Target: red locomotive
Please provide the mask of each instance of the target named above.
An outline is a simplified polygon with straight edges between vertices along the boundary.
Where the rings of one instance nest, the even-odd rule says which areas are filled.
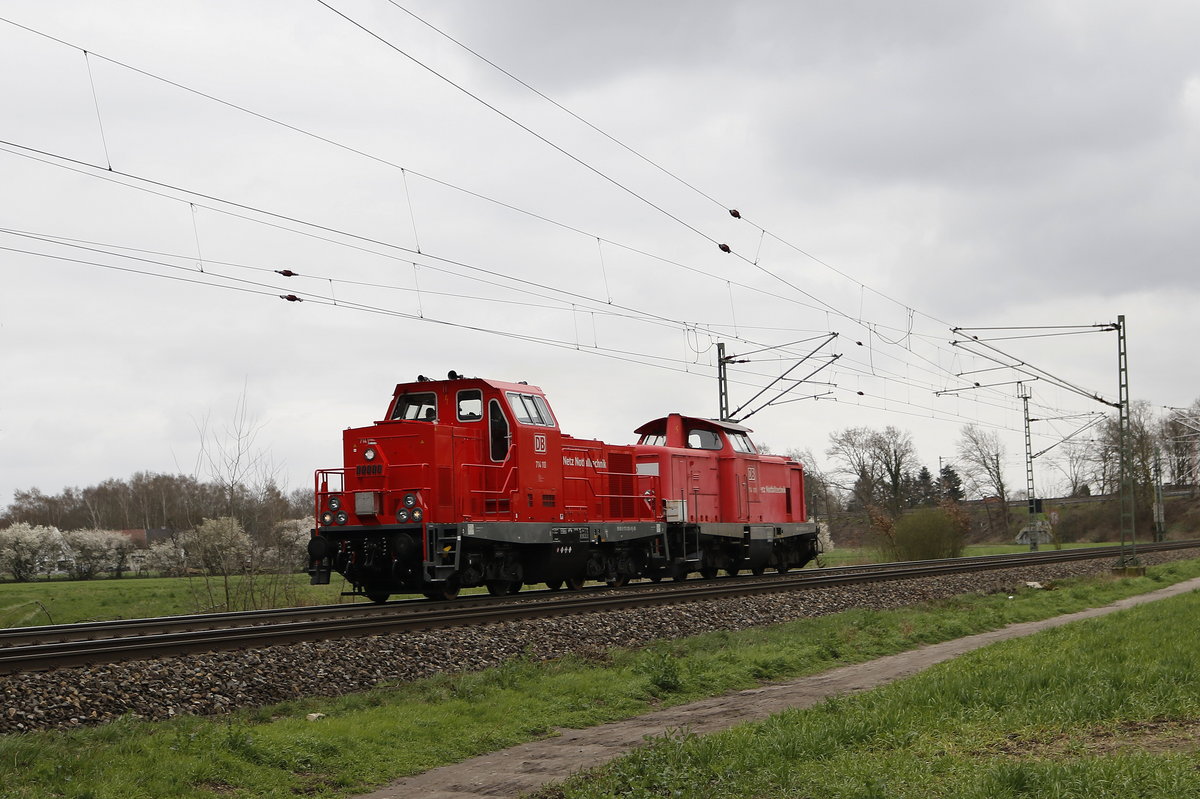
[[[637,445],[612,445],[562,434],[542,390],[532,385],[462,377],[451,371],[446,381],[424,378],[398,385],[383,421],[343,431],[344,467],[316,471],[316,527],[309,548],[312,584],[327,584],[333,571],[343,574],[356,592],[380,603],[394,593],[422,593],[431,598],[452,598],[463,587],[486,585],[492,594],[517,592],[525,583],[577,588],[589,579],[620,585],[634,578],[683,579],[693,571],[705,576],[801,567],[818,554],[816,525],[806,520],[802,465],[782,457],[758,454],[745,426],[673,414],[641,425]]]

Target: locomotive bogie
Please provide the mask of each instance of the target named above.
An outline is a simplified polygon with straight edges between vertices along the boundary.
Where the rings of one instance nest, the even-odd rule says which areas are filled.
[[[744,426],[672,414],[641,426],[639,445],[612,445],[562,434],[541,389],[525,384],[461,378],[452,374],[451,379],[398,385],[383,421],[343,431],[343,467],[316,472],[316,529],[309,549],[313,583],[328,582],[333,571],[342,574],[357,592],[379,601],[396,592],[451,597],[462,587],[486,586],[491,593],[512,593],[527,583],[573,587],[591,579],[619,585],[636,578],[673,578],[801,567],[817,554],[815,525],[805,521],[802,466],[788,459],[757,454]]]

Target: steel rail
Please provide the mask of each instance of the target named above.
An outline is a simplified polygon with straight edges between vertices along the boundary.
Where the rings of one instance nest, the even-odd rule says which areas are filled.
[[[43,670],[66,666],[90,665],[206,651],[253,648],[263,646],[597,612],[779,592],[875,582],[1090,559],[1110,558],[1119,553],[1119,546],[876,565],[872,567],[841,567],[774,575],[769,579],[684,581],[650,587],[643,584],[620,590],[604,589],[566,593],[537,592],[524,601],[513,601],[516,596],[436,603],[418,601],[382,606],[341,606],[369,611],[384,608],[403,609],[403,613],[343,613],[336,617],[258,623],[252,626],[224,626],[92,639],[20,644],[0,650],[0,673]],[[1144,545],[1143,552],[1200,548],[1200,540]]]

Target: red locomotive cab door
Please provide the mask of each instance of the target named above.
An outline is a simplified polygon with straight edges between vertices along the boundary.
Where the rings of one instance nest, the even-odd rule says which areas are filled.
[[[663,499],[683,502],[681,510],[686,509],[685,520],[690,522],[695,520],[694,500],[691,496],[692,481],[687,456],[672,456],[671,461],[671,479],[672,493]]]

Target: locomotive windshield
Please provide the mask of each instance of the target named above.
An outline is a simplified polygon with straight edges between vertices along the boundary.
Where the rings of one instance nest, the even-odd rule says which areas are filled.
[[[514,392],[507,392],[507,396],[510,406],[517,421],[521,424],[552,427],[556,424],[547,404],[541,396]]]
[[[391,416],[391,420],[410,420],[437,421],[437,401],[436,394],[431,393],[421,393],[405,394],[398,398],[393,412]]]
[[[756,454],[756,448],[746,433],[736,432],[728,432],[727,435],[735,451],[748,454]]]

